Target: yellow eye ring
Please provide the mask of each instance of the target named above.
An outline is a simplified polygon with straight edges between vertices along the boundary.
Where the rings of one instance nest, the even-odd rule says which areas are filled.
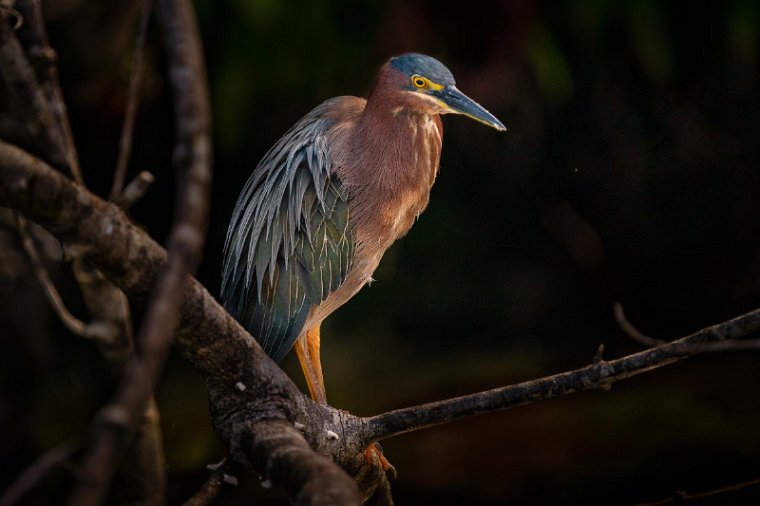
[[[427,81],[422,77],[418,75],[414,75],[413,77],[412,75],[412,81],[413,85],[417,88],[422,88],[426,87]]]

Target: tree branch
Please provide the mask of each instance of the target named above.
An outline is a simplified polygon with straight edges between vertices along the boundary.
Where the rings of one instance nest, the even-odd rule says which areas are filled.
[[[50,46],[45,29],[40,0],[17,0],[15,6],[24,19],[19,31],[19,36],[25,48],[29,61],[25,58],[15,37],[3,27],[2,40],[8,40],[8,56],[14,63],[3,76],[17,83],[13,88],[23,107],[30,114],[24,114],[24,118],[35,120],[27,124],[40,143],[43,154],[49,156],[52,163],[60,169],[68,171],[78,184],[84,184],[67,114],[66,106],[61,93],[56,64],[57,54]],[[35,72],[30,62],[34,64]]]
[[[163,439],[160,426],[160,414],[154,397],[151,396],[143,413],[134,437],[126,451],[125,461],[117,472],[117,480],[124,483],[118,488],[120,504],[128,504],[152,506],[159,506],[166,503],[166,461],[163,449]]]
[[[142,10],[135,44],[133,64],[127,95],[127,99],[119,145],[119,151],[110,194],[110,200],[114,200],[121,194],[124,187],[129,159],[132,149],[134,125],[139,99],[139,90],[142,79],[143,69],[143,55],[152,6],[152,0],[143,0]]]
[[[598,389],[608,390],[612,384],[697,354],[712,351],[709,347],[701,347],[703,343],[726,344],[760,331],[760,309],[751,312],[720,324],[705,328],[678,340],[612,361],[600,361],[579,369],[488,391],[385,413],[365,420],[368,427],[364,441],[368,442],[384,439],[411,431],[451,422],[476,415],[504,410],[534,402],[580,391]]]
[[[686,354],[732,351],[745,351],[760,350],[760,339],[749,339],[737,340],[724,340],[715,342],[699,343],[690,344],[682,351]],[[657,347],[669,344],[668,341],[650,337],[639,330],[628,320],[623,310],[621,303],[615,302],[613,305],[614,316],[617,323],[626,334],[638,343],[648,347]]]
[[[208,478],[201,487],[199,491],[182,504],[182,506],[205,506],[214,502],[219,494],[223,485],[234,478],[227,473],[231,470],[232,466],[228,459],[225,459],[218,464],[206,466],[212,472]],[[235,478],[233,483],[238,484]]]
[[[0,498],[0,506],[13,506],[20,503],[26,495],[44,479],[52,469],[63,465],[72,459],[75,453],[80,450],[82,445],[81,440],[76,440],[68,441],[50,449],[44,453],[29,467],[24,472],[9,488],[5,490]]]
[[[204,240],[207,220],[211,174],[210,111],[200,42],[192,9],[185,0],[159,0],[157,12],[164,31],[169,64],[169,73],[175,96],[175,114],[178,136],[175,149],[175,163],[182,177],[175,222],[169,239],[168,260],[159,278],[137,339],[138,354],[125,371],[114,399],[100,411],[91,433],[92,437],[77,488],[68,500],[71,505],[94,506],[102,502],[121,456],[125,450],[156,385],[169,349],[171,336],[179,322],[186,276],[193,272],[199,260]]]
[[[149,171],[141,171],[121,192],[111,199],[113,203],[114,203],[124,210],[127,210],[133,206],[138,200],[142,198],[153,183],[155,178]]]
[[[22,245],[31,263],[32,268],[53,310],[66,328],[73,333],[82,337],[99,340],[110,341],[116,332],[111,326],[85,323],[69,312],[53,283],[41,258],[30,231],[28,221],[16,213],[16,223]]]
[[[667,341],[651,337],[643,333],[628,320],[623,310],[622,304],[616,301],[613,305],[613,313],[616,321],[623,332],[638,343],[648,347],[654,347],[666,344]]]
[[[285,491],[289,491],[291,501],[295,504],[309,504],[314,506],[343,505],[360,504],[360,499],[353,481],[327,458],[314,452],[301,434],[291,424],[281,420],[264,420],[253,423],[244,433],[241,440],[242,445],[251,449],[250,455],[252,463],[271,481],[279,484]]]
[[[705,499],[735,492],[748,488],[760,485],[760,478],[758,478],[740,483],[705,492],[695,493],[687,493],[684,491],[679,491],[672,497],[657,501],[637,504],[636,506],[657,506],[674,503],[678,503],[695,500]]]

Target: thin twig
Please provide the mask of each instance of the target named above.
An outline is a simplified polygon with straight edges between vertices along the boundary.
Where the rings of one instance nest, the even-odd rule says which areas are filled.
[[[139,93],[143,72],[143,55],[152,6],[152,0],[143,0],[142,10],[135,45],[133,67],[131,73],[123,122],[120,139],[118,157],[109,199],[114,200],[121,194],[124,187],[128,163],[132,149],[135,118],[139,102]]]
[[[27,220],[19,214],[15,213],[17,228],[24,249],[30,261],[34,273],[42,287],[53,310],[64,325],[73,333],[82,337],[106,342],[111,340],[115,330],[108,325],[88,324],[75,317],[67,308],[54,285],[40,256],[31,234]]]
[[[701,493],[689,494],[683,491],[679,491],[672,497],[657,501],[637,504],[636,506],[656,506],[691,500],[697,500],[716,496],[738,491],[758,485],[760,485],[760,478],[755,479],[717,489]]]
[[[23,25],[24,21],[23,17],[19,11],[13,8],[13,4],[12,0],[2,0],[0,3],[0,10],[8,16],[13,18],[14,22],[11,28],[15,31],[19,30]]]
[[[210,112],[201,44],[193,11],[187,0],[158,0],[157,11],[165,37],[170,77],[175,94],[175,113],[178,137],[175,146],[175,163],[182,176],[175,221],[169,240],[167,264],[158,281],[137,339],[138,356],[126,370],[115,396],[98,414],[78,484],[69,500],[69,505],[86,506],[101,504],[121,455],[155,386],[169,350],[171,336],[179,322],[187,273],[193,272],[199,260],[204,240],[209,206],[209,192],[211,172]]]
[[[71,459],[77,451],[81,449],[81,441],[77,439],[63,443],[50,449],[44,453],[30,466],[25,471],[3,494],[0,498],[0,506],[13,506],[21,502],[24,497],[34,488],[39,485],[51,470],[62,465]]]
[[[141,171],[116,197],[112,199],[113,203],[120,207],[122,209],[127,210],[133,206],[139,199],[141,199],[153,183],[155,181],[155,177],[148,171]]]
[[[218,496],[224,484],[230,482],[232,465],[227,458],[221,464],[213,466],[208,466],[211,473],[198,491],[194,495],[184,502],[182,506],[205,506],[211,504]]]
[[[651,337],[638,330],[627,318],[620,302],[615,302],[613,305],[613,310],[616,321],[622,330],[630,337],[644,346],[653,347],[660,346],[668,343],[666,341]]]
[[[214,471],[203,484],[199,490],[194,495],[184,502],[182,506],[205,506],[213,503],[218,496],[224,483],[224,473],[218,471]]]
[[[690,344],[684,347],[682,351],[692,354],[715,352],[738,351],[747,351],[760,350],[760,339],[744,339],[740,340],[730,340],[715,342]],[[627,318],[620,302],[613,303],[613,309],[616,321],[623,331],[630,337],[641,344],[650,347],[657,347],[669,345],[670,342],[651,337],[638,330]]]

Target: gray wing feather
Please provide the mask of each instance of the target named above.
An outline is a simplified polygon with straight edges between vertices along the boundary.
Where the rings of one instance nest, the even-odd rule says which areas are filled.
[[[309,312],[342,284],[353,261],[355,246],[348,225],[348,196],[332,167],[326,134],[333,122],[324,115],[335,102],[327,101],[304,117],[273,146],[259,163],[244,187],[235,206],[225,242],[221,293],[223,302],[228,311],[246,326],[270,356],[278,361],[285,356],[302,330]]]

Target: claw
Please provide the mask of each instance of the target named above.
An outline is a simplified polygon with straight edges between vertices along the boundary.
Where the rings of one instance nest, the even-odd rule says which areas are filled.
[[[384,455],[381,447],[379,443],[373,443],[364,451],[365,461],[368,466],[374,462],[373,454],[377,458],[382,468],[386,473],[390,473],[393,478],[397,478],[397,472],[395,468]]]

